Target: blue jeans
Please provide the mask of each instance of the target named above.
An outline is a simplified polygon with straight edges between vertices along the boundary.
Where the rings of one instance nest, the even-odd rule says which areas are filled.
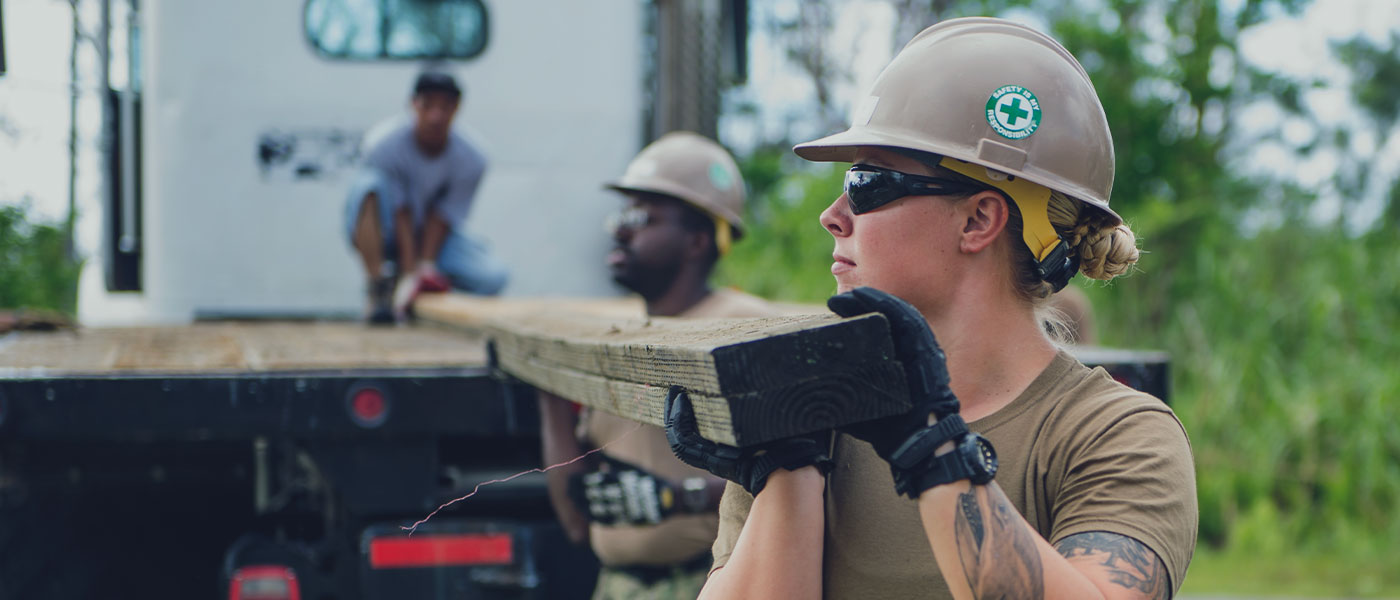
[[[472,293],[486,295],[498,295],[508,282],[509,272],[506,266],[492,254],[484,243],[457,230],[454,224],[447,234],[437,258],[437,267],[455,288]],[[397,256],[398,250],[394,222],[394,208],[399,204],[393,186],[386,185],[382,175],[374,171],[362,171],[356,178],[347,197],[345,215],[345,232],[352,245],[358,219],[363,203],[371,192],[378,196],[377,204],[386,258]]]

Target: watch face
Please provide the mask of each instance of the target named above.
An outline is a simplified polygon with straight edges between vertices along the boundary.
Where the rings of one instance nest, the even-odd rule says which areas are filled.
[[[997,470],[998,463],[995,451],[990,442],[980,435],[974,433],[967,436],[963,443],[963,456],[972,464],[968,465],[974,473],[972,479],[974,483],[985,483],[992,480]]]

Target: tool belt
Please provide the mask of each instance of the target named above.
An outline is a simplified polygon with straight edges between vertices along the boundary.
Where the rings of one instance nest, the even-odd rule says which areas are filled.
[[[668,565],[647,565],[607,566],[603,567],[608,570],[626,575],[636,580],[645,586],[650,586],[656,583],[674,576],[692,574],[698,572],[708,572],[712,564],[712,556],[709,551],[705,551],[690,559],[678,564]]]

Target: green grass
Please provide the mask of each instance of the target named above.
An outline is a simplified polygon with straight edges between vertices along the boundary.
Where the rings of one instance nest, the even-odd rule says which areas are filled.
[[[1349,557],[1319,553],[1297,554],[1280,557],[1265,557],[1244,552],[1223,553],[1201,548],[1194,558],[1180,592],[1184,595],[1233,595],[1335,598],[1400,598],[1400,565],[1395,556]]]

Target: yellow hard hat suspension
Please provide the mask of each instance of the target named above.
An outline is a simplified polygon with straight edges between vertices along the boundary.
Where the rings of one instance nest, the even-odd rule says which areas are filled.
[[[715,234],[714,239],[718,252],[721,257],[727,255],[732,245],[733,240],[732,227],[728,221],[717,215],[710,213],[710,215],[715,224]]]
[[[1048,204],[1051,193],[1050,189],[1022,178],[994,172],[983,166],[958,160],[950,157],[945,157],[940,161],[941,166],[996,188],[1007,194],[1019,207],[1023,221],[1023,240],[1038,262],[1045,260],[1062,241],[1048,219]]]

